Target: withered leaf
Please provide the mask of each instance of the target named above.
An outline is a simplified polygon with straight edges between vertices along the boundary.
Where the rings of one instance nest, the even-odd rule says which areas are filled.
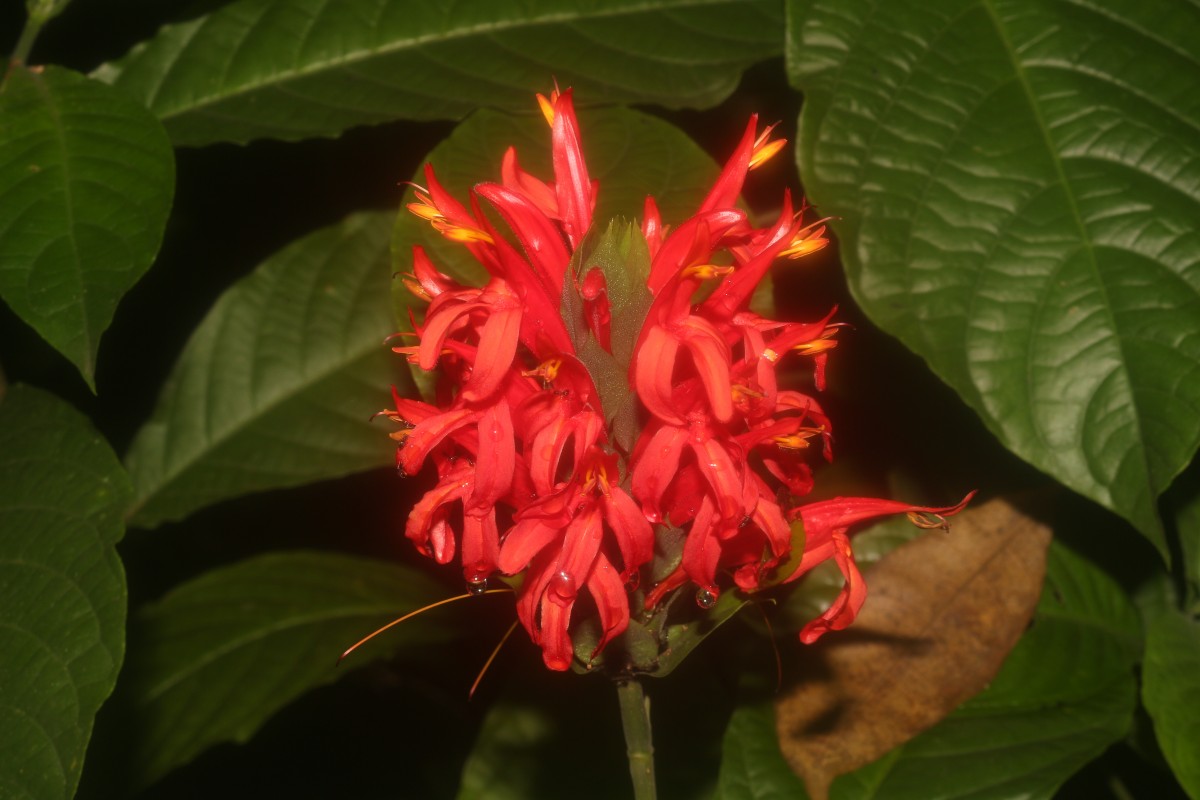
[[[1030,621],[1042,589],[1050,530],[1004,499],[996,499],[957,516],[950,532],[933,531],[894,550],[866,574],[870,595],[857,621],[848,630],[828,635],[803,655],[801,679],[776,702],[776,720],[781,749],[793,770],[803,778],[813,800],[826,800],[832,779],[872,762],[931,726],[988,685]]]

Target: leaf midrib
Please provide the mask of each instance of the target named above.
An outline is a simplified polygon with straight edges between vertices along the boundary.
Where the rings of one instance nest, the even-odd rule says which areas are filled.
[[[1040,100],[1029,81],[1027,72],[995,8],[995,0],[982,0],[982,4],[1010,61],[1015,76],[1026,99],[1031,117],[1035,121],[1078,234],[1078,240],[1087,256],[1094,282],[1103,299],[1103,306],[1109,329],[1118,349],[1123,392],[1133,413],[1133,424],[1136,429],[1138,446],[1134,447],[1145,480],[1142,488],[1152,497],[1156,496],[1143,429],[1142,418],[1129,370],[1129,358],[1114,315],[1111,295],[1102,275],[1093,240],[1082,219],[1073,187],[1066,174],[1061,156],[1043,116]],[[1166,557],[1165,549],[1158,540],[1161,536],[1160,526],[1156,524],[1147,534],[1161,554]],[[1046,295],[1042,294],[1034,309],[1034,318],[1040,321],[1046,309]],[[1033,397],[1033,370],[1025,369],[1026,396]],[[1027,343],[1026,364],[1034,364],[1034,337],[1030,336]],[[1035,424],[1034,431],[1049,453],[1054,449],[1044,438],[1044,431]],[[1090,477],[1098,483],[1096,475],[1089,462]],[[1157,515],[1151,507],[1151,522],[1157,523]],[[1083,437],[1083,425],[1078,436]]]
[[[292,71],[270,73],[266,78],[242,84],[232,90],[215,92],[199,102],[177,106],[173,109],[158,109],[156,104],[168,77],[179,62],[179,56],[186,52],[188,44],[210,19],[211,15],[196,21],[186,43],[180,48],[167,69],[162,71],[147,99],[147,104],[164,123],[183,115],[202,112],[206,109],[237,97],[251,94],[259,90],[302,79],[326,70],[348,67],[429,44],[442,44],[479,35],[491,34],[546,25],[575,23],[584,20],[612,18],[659,12],[668,12],[713,6],[734,5],[733,0],[692,0],[688,2],[664,6],[650,2],[611,11],[598,10],[585,15],[562,12],[533,17],[474,25],[396,40],[380,48],[352,50],[336,58],[312,62]],[[93,74],[110,83],[119,79],[126,72],[123,66],[115,76],[107,76],[99,71]],[[253,24],[242,32],[248,34]]]

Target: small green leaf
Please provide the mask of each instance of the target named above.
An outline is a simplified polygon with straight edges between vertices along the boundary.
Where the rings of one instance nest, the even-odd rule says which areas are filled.
[[[873,320],[927,360],[1011,451],[1072,488],[1129,519],[1168,558],[1155,500],[1196,453],[1200,437],[1200,204],[1193,173],[1200,160],[1200,103],[1193,89],[1200,81],[1200,63],[1194,57],[1200,7],[1179,3],[944,0],[928,3],[844,3],[837,0],[792,0],[788,5],[788,66],[792,84],[804,92],[798,155],[804,185],[823,214],[833,215],[853,293]]]
[[[240,0],[196,20],[167,27],[122,59],[95,73],[143,101],[165,124],[176,144],[191,145],[267,137],[289,139],[334,135],[348,127],[398,119],[454,119],[479,108],[528,109],[534,91],[547,91],[556,76],[561,86],[573,85],[593,103],[651,103],[673,107],[714,105],[734,90],[743,68],[780,53],[781,9],[771,0],[619,0],[583,6],[573,0],[544,0],[535,4],[506,0],[484,3],[398,3],[387,0]]]
[[[936,726],[874,763],[835,780],[830,795],[835,800],[925,800],[931,796],[953,800],[1019,797],[1050,798],[1061,783],[1129,730],[1137,693],[1132,669],[1141,649],[1138,616],[1120,587],[1102,572],[1058,545],[1050,546],[1043,596],[1031,627],[1011,653],[993,683]],[[738,724],[739,745],[732,749],[726,736],[719,800],[807,796],[795,789],[795,778],[788,772],[775,736],[774,722],[764,726],[763,709],[751,706],[737,711],[730,725]]]
[[[659,656],[656,669],[650,674],[656,677],[664,677],[673,671],[699,644],[740,611],[748,602],[740,591],[731,590],[723,593],[714,606],[696,615],[688,614],[685,620],[668,623],[661,637],[667,647]],[[681,603],[693,603],[686,589],[678,595],[673,605]]]
[[[552,715],[546,707],[502,702],[489,709],[475,746],[465,764],[458,796],[459,800],[473,800],[486,797],[495,800],[522,800],[537,796],[538,775],[543,772],[542,751],[555,740],[557,727]]]
[[[1200,798],[1200,720],[1195,712],[1200,705],[1200,627],[1194,619],[1172,612],[1159,616],[1152,624],[1147,634],[1142,693],[1143,701],[1154,722],[1156,736],[1164,754],[1180,783],[1192,798]]]
[[[262,556],[206,574],[179,587],[140,613],[133,622],[139,648],[130,650],[128,673],[138,725],[135,749],[136,781],[146,785],[220,741],[245,742],[272,714],[309,689],[332,682],[369,657],[356,652],[338,669],[337,658],[349,645],[391,619],[445,597],[445,590],[417,571],[404,567],[331,553],[293,552]],[[389,652],[444,641],[455,633],[440,619],[417,617],[389,631],[379,640]]]
[[[457,800],[528,800],[532,798],[617,798],[629,795],[629,779],[622,754],[617,698],[609,681],[570,679],[563,683],[544,675],[539,678],[537,689],[511,690],[488,710],[473,748],[464,765]]]
[[[150,266],[159,248],[173,194],[175,165],[170,145],[159,122],[143,108],[106,85],[57,67],[30,69],[13,66],[0,87],[0,231],[0,295],[20,317],[79,368],[88,384],[92,385],[98,344],[122,296]]]
[[[128,478],[105,441],[78,412],[50,394],[16,385],[0,396],[0,610],[0,768],[0,796],[16,798],[71,798],[75,791],[96,712],[113,689],[125,648],[126,583],[123,568],[114,546],[124,533],[121,516],[131,493]]]
[[[382,343],[391,330],[387,289],[389,279],[387,244],[393,216],[390,212],[365,212],[303,238],[263,262],[253,274],[227,290],[194,333],[172,371],[152,417],[138,433],[126,460],[137,492],[131,523],[147,527],[182,517],[206,505],[246,493],[335,477],[391,463],[393,449],[386,424],[371,424],[371,415],[389,404],[388,385],[397,382],[405,390],[403,365]]]
[[[723,739],[722,756],[717,789],[713,800],[798,800],[808,797],[803,783],[792,771],[783,758],[776,736],[774,708],[771,702],[740,706],[731,717]]]

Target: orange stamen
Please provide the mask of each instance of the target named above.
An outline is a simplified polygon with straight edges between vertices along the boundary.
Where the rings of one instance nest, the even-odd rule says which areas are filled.
[[[447,604],[465,599],[476,597],[473,592],[444,599],[415,610],[381,627],[360,640],[348,648],[339,656],[337,663],[339,664],[354,651],[380,634],[405,621],[424,612]],[[515,590],[509,588],[485,590],[482,595],[501,593],[511,593]]]
[[[472,685],[468,693],[468,699],[471,699],[483,677],[497,656],[503,646],[511,636],[517,627],[519,620],[515,620],[496,646],[484,664]]]
[[[709,280],[713,278],[727,276],[736,270],[731,266],[720,266],[708,264],[699,264],[684,268],[681,274],[685,277],[693,277],[703,280]]]

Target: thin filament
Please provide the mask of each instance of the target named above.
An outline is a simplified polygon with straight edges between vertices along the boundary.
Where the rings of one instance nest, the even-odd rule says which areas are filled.
[[[517,627],[519,620],[515,620],[496,646],[484,664],[471,687],[468,693],[468,699],[470,700],[475,692],[483,677],[497,656],[503,646],[511,636]]]
[[[768,641],[770,642],[775,662],[777,678],[776,694],[782,689],[782,662],[780,652],[775,640],[773,629],[762,603],[753,603],[761,615],[768,632]],[[770,602],[775,603],[772,599]]]
[[[339,664],[355,650],[380,634],[401,623],[428,610],[457,601],[487,594],[510,593],[514,590],[508,588],[501,589],[489,589],[479,595],[468,593],[444,599],[415,610],[379,628],[358,641],[347,649],[339,656],[337,663]]]

